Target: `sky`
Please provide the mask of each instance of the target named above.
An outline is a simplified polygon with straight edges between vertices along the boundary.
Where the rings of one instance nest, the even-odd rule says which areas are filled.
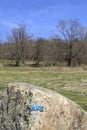
[[[49,38],[54,34],[55,34],[57,30],[56,27],[58,23],[59,20],[62,20],[75,19],[79,20],[82,25],[87,26],[87,0],[0,0],[0,34],[3,40],[4,38],[5,40],[5,36],[11,33],[11,30],[21,24],[25,25],[28,33],[33,35],[34,38],[42,37],[45,38]]]

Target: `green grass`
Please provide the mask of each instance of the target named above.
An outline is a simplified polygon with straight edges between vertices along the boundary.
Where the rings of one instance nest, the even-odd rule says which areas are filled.
[[[4,65],[13,64],[16,62],[12,60],[1,60],[0,58],[0,64]]]
[[[0,91],[2,91],[9,83],[14,82],[24,82],[36,85],[40,85],[39,86],[54,90],[58,92],[72,100],[79,104],[83,109],[87,111],[87,78],[87,72],[86,70],[71,68],[72,69],[67,68],[51,67],[36,67],[38,68],[32,67],[0,67]]]

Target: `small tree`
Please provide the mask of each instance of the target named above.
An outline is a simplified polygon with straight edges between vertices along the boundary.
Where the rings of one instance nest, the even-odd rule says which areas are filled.
[[[36,63],[35,62],[36,66],[39,66],[40,61],[44,60],[43,59],[43,55],[44,43],[45,40],[41,38],[38,38],[35,43],[34,50],[34,59]]]
[[[62,40],[57,37],[56,37],[52,39],[51,38],[51,43],[53,46],[53,48],[51,50],[53,54],[52,58],[53,56],[53,60],[55,63],[59,63],[64,62],[63,58],[64,58],[63,54],[64,55],[63,53],[64,51],[63,47],[64,49],[64,45]]]

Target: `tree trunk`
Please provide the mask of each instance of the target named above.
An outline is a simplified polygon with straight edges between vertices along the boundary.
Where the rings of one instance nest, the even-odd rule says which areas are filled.
[[[68,67],[71,67],[72,55],[72,43],[69,43],[69,48],[68,57],[67,61],[68,59],[67,63],[68,61]]]
[[[72,58],[71,60],[71,58],[67,60],[67,67],[71,67]]]
[[[36,62],[36,67],[39,67],[39,62],[40,62],[38,58]]]
[[[21,61],[17,60],[16,61],[16,66],[19,66],[19,62]]]

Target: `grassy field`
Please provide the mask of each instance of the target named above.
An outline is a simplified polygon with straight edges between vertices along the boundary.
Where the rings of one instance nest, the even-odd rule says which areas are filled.
[[[80,68],[71,68],[47,67],[36,67],[38,68],[32,67],[0,67],[0,91],[2,91],[9,83],[14,82],[24,82],[36,85],[50,89],[54,90],[58,92],[72,100],[79,104],[83,109],[87,111],[87,70],[84,70]]]

